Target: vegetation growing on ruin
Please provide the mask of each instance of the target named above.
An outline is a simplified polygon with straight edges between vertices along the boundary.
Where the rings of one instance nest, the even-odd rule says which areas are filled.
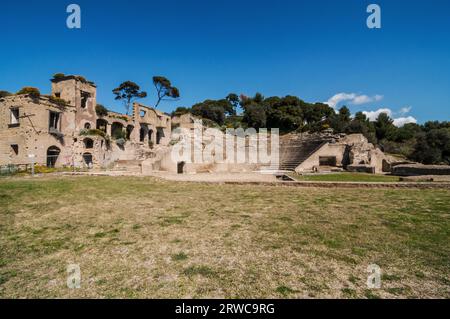
[[[13,95],[13,94],[7,91],[1,90],[0,91],[0,98],[7,97]]]
[[[126,137],[127,135],[125,130],[118,130],[120,129],[116,130],[112,133],[112,138],[116,140],[122,139],[126,140]]]
[[[294,188],[254,185],[237,185],[173,182],[145,177],[54,177],[48,176],[30,180],[11,178],[0,180],[0,298],[46,298],[63,297],[120,298],[129,297],[152,298],[293,298],[307,297],[338,298],[449,298],[450,258],[450,191],[434,189],[354,189]],[[367,266],[374,263],[382,269],[382,289],[367,290]],[[67,289],[67,266],[71,262],[81,266],[82,280],[80,289]]]
[[[49,102],[53,103],[59,106],[60,107],[65,107],[69,105],[69,102],[61,98],[50,95],[49,97],[48,95]]]
[[[65,74],[63,73],[57,73],[53,75],[53,78],[57,80],[65,78]]]
[[[38,88],[32,87],[24,87],[15,94],[19,95],[23,95],[22,94],[30,96],[32,98],[39,98],[41,94]]]
[[[95,110],[96,110],[96,114],[100,117],[109,115],[108,114],[108,109],[101,104],[97,104]]]
[[[126,116],[120,115],[117,115],[111,114],[110,117],[125,121],[127,121],[130,119]]]
[[[81,129],[79,134],[81,135],[79,136],[100,136],[104,138],[108,138],[108,136],[104,131],[97,129]]]

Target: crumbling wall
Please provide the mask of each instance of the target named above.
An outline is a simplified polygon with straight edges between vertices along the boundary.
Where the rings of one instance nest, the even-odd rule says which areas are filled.
[[[360,134],[351,134],[339,137],[334,143],[331,142],[324,145],[318,150],[315,152],[295,169],[296,172],[314,171],[320,165],[319,158],[323,156],[335,156],[336,158],[337,166],[347,168],[349,164],[351,171],[361,171],[379,173],[383,173],[383,166],[386,167],[386,163],[390,160],[383,152],[372,144],[368,142],[364,135]]]
[[[338,166],[342,167],[344,162],[346,146],[345,144],[336,143],[334,144],[330,143],[326,143],[315,152],[296,168],[295,171],[299,173],[309,171],[313,171],[315,167],[319,166],[319,158],[322,156],[332,156],[336,157],[336,162]]]
[[[72,149],[74,142],[74,138],[72,128],[72,123],[74,123],[75,113],[72,107],[61,108],[51,102],[45,97],[34,99],[24,95],[16,95],[5,98],[0,101],[0,110],[1,114],[0,129],[0,165],[10,164],[23,165],[30,164],[31,160],[28,156],[32,154],[36,156],[34,160],[38,165],[46,165],[47,161],[47,151],[49,147],[56,147],[61,150],[56,163],[57,166],[70,165],[72,156]],[[49,118],[50,112],[55,112],[60,114],[60,122],[58,130],[51,135],[49,128]],[[10,108],[19,108],[19,121],[18,125],[10,126]],[[18,155],[13,153],[11,147],[14,143],[18,145]]]

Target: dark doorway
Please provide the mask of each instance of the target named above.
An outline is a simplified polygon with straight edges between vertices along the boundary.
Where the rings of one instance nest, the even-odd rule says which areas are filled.
[[[184,172],[185,162],[178,162],[177,165],[177,173],[179,174],[183,174]]]
[[[149,129],[148,134],[149,143],[151,141],[152,141],[153,130],[151,129]]]
[[[161,140],[164,136],[164,133],[162,129],[158,128],[156,132],[156,144],[160,144]]]
[[[129,141],[131,139],[131,135],[134,128],[134,126],[132,125],[128,125],[126,128],[126,137]]]
[[[47,149],[47,167],[53,168],[55,166],[60,153],[60,149],[59,148],[55,146],[52,146]]]
[[[145,128],[141,127],[140,130],[140,142],[143,142],[145,139],[146,132]]]
[[[97,129],[102,131],[106,133],[107,132],[107,128],[108,122],[106,120],[102,119],[97,119],[96,123],[96,127]]]
[[[113,122],[111,128],[111,136],[115,139],[117,139],[122,138],[126,136],[126,132],[124,136],[124,128],[122,124],[118,122]]]
[[[91,153],[84,153],[83,156],[83,160],[88,167],[91,167],[93,162],[93,158]]]
[[[319,156],[319,165],[322,166],[336,166],[337,163],[336,156]]]
[[[86,149],[90,149],[93,148],[94,144],[94,141],[92,139],[88,138],[84,139],[83,141]]]

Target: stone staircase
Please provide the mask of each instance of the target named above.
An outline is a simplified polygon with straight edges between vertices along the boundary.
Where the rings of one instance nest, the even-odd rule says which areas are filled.
[[[136,173],[141,173],[142,171],[142,160],[117,160],[114,165],[113,171],[122,171]]]
[[[294,171],[296,167],[302,163],[321,147],[325,144],[329,142],[327,139],[306,137],[302,137],[301,135],[292,135],[286,136],[280,139],[280,171]]]

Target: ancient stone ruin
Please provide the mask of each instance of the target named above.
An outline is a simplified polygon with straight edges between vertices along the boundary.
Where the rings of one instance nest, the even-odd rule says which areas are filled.
[[[118,170],[148,174],[155,170],[177,173],[215,172],[292,171],[299,173],[347,171],[373,173],[393,172],[400,175],[417,174],[431,171],[421,167],[398,166],[399,160],[384,153],[372,144],[361,134],[335,134],[331,131],[316,133],[292,133],[282,136],[257,133],[232,137],[232,151],[226,150],[224,142],[230,135],[217,128],[205,127],[200,128],[201,141],[196,140],[189,134],[183,138],[192,143],[192,151],[203,151],[213,149],[213,153],[223,153],[223,161],[197,162],[194,153],[186,160],[173,159],[172,152],[183,136],[176,136],[173,129],[183,129],[189,133],[195,132],[195,124],[202,121],[189,113],[174,117],[153,108],[134,102],[131,116],[106,110],[98,111],[96,85],[80,76],[62,76],[51,79],[51,95],[18,94],[0,98],[0,166],[11,165],[28,169],[32,163],[43,166]],[[259,151],[262,142],[267,145],[267,152],[273,155],[273,144],[279,145],[275,160],[269,166],[253,162],[234,161],[235,152],[242,151],[248,159]],[[448,169],[433,168],[436,174],[449,174]],[[258,140],[257,144],[251,143],[255,136]]]
[[[96,114],[96,85],[79,76],[66,76],[52,79],[52,90],[50,96],[32,96],[28,94],[8,96],[0,99],[1,120],[0,125],[0,165],[14,164],[20,166],[30,165],[32,155],[36,164],[51,167],[112,167],[117,164],[126,165],[135,161],[154,157],[169,144],[170,138],[171,120],[170,116],[152,108],[136,103],[130,116],[109,111],[105,114]]]

